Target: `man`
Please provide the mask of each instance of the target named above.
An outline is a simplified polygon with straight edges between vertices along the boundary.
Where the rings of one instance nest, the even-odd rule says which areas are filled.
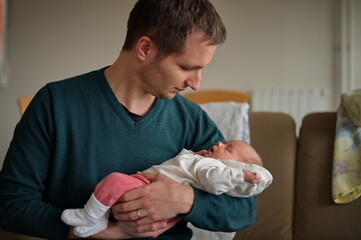
[[[48,84],[37,93],[17,126],[0,175],[0,228],[50,239],[60,239],[75,238],[70,227],[62,223],[60,216],[64,208],[81,208],[91,194],[95,185],[104,177],[114,171],[130,174],[162,162],[174,156],[183,148],[195,151],[209,148],[214,142],[225,141],[215,125],[199,107],[177,94],[189,87],[196,91],[200,87],[201,70],[210,62],[217,45],[224,42],[226,34],[222,21],[209,1],[205,0],[139,0],[129,15],[128,29],[123,49],[114,63],[109,67],[61,81]],[[107,229],[92,237],[100,239],[122,239],[152,237],[160,239],[191,239],[191,232],[186,226],[187,220],[202,228],[217,231],[235,231],[252,224],[255,218],[255,198],[236,199],[225,195],[215,196],[188,186],[181,185],[163,175],[147,174],[152,183],[124,194],[112,208],[114,221],[109,224]],[[164,220],[178,216],[172,221]]]

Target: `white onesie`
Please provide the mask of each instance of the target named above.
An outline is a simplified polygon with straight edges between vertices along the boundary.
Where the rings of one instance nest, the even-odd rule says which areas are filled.
[[[163,174],[184,185],[190,185],[213,194],[217,194],[218,195],[224,193],[234,197],[246,197],[253,196],[260,193],[270,185],[273,179],[271,173],[266,169],[258,165],[244,163],[233,160],[224,160],[204,157],[196,154],[189,150],[183,149],[177,156],[159,165],[152,166],[143,172],[158,173]],[[243,170],[260,174],[262,180],[260,183],[254,184],[244,181]]]

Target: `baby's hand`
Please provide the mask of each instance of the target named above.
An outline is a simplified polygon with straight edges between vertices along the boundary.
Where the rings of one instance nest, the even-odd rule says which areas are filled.
[[[197,152],[195,152],[195,154],[203,156],[209,151],[206,150],[201,150]]]
[[[243,171],[244,175],[244,180],[247,182],[254,184],[260,183],[262,180],[261,176],[259,175],[261,174],[249,172],[247,171]]]

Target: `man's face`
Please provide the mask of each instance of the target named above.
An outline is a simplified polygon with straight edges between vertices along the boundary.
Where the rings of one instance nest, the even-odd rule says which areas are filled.
[[[160,98],[169,99],[173,98],[175,94],[184,91],[188,86],[194,90],[199,89],[201,78],[201,72],[204,67],[209,64],[216,49],[216,45],[210,45],[210,41],[205,41],[203,37],[203,33],[199,31],[192,31],[187,37],[185,50],[183,53],[175,55],[170,55],[159,60],[156,57],[139,71],[139,76],[143,85],[143,90],[148,93]]]

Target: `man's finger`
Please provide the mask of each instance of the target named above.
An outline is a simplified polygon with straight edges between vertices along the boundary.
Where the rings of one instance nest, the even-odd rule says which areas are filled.
[[[117,200],[121,202],[126,201],[132,201],[138,199],[147,194],[147,185],[145,186],[140,187],[130,190],[121,196],[121,197]]]
[[[154,181],[160,177],[160,174],[156,173],[151,173],[139,172],[136,174],[138,174],[146,178],[151,181]]]

